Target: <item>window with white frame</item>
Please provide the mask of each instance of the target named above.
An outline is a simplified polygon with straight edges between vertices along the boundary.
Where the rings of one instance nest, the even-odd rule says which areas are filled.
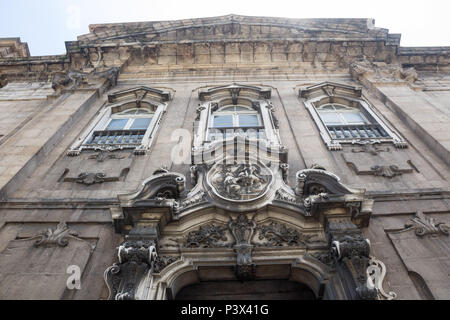
[[[228,105],[220,108],[212,113],[211,115],[209,127],[209,140],[212,141],[221,139],[238,134],[260,138],[264,131],[264,126],[259,112],[250,107],[242,105]]]
[[[91,136],[84,144],[88,145],[133,145],[131,144],[140,145],[150,125],[155,113],[145,108],[134,108],[120,112],[112,114],[104,126],[97,127]]]
[[[71,156],[76,156],[83,150],[109,150],[134,149],[134,154],[144,154],[149,148],[157,130],[163,114],[167,107],[166,101],[171,98],[171,94],[160,90],[147,87],[137,87],[139,88],[130,89],[117,92],[108,96],[109,105],[102,109],[100,113],[84,132],[72,146],[68,153]]]
[[[407,145],[400,135],[390,128],[361,95],[361,88],[352,86],[328,82],[317,85],[308,87],[300,90],[300,97],[304,99],[305,106],[309,111],[319,130],[322,138],[330,150],[340,150],[343,143],[364,143],[373,141],[378,142],[391,142],[398,148],[405,148]]]
[[[378,138],[390,138],[389,134],[375,121],[369,115],[365,115],[363,111],[360,108],[348,106],[341,104],[331,103],[327,103],[316,108],[321,119],[333,139],[355,139]]]

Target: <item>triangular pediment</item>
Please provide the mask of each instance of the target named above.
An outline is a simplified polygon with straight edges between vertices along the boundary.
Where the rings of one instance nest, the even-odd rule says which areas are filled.
[[[90,25],[90,34],[79,36],[78,40],[85,43],[94,42],[146,43],[153,42],[189,41],[240,40],[275,40],[279,39],[318,40],[336,39],[349,40],[387,39],[388,30],[380,28],[375,28],[373,19],[293,19],[285,18],[244,16],[231,14],[226,16],[167,21],[102,24]]]

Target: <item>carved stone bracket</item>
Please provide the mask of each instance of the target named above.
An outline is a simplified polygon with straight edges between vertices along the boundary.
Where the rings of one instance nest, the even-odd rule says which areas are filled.
[[[116,67],[113,67],[106,70],[100,71],[94,69],[93,71],[89,72],[84,72],[80,71],[70,70],[63,72],[58,72],[53,74],[52,81],[52,86],[54,90],[62,89],[66,88],[70,90],[74,90],[80,88],[80,87],[87,88],[94,86],[96,81],[103,79],[107,81],[107,86],[111,87],[116,85],[120,68]]]
[[[105,270],[104,277],[109,290],[109,300],[135,300],[138,286],[147,273],[152,276],[155,261],[157,257],[156,244],[154,240],[137,240],[127,239],[119,248],[118,252],[119,262],[110,267]]]
[[[367,270],[369,262],[370,248],[370,242],[359,233],[355,233],[337,237],[333,239],[331,251],[336,260],[336,265],[341,278],[349,284],[350,291],[349,295],[353,298],[365,300],[373,300],[377,298],[378,293],[376,289],[372,286],[368,280]]]
[[[357,79],[361,77],[366,77],[374,81],[379,82],[404,82],[412,84],[418,79],[418,75],[414,68],[402,68],[402,66],[398,64],[389,64],[382,62],[369,62],[365,56],[362,60],[353,62],[350,66],[350,70],[353,76]]]

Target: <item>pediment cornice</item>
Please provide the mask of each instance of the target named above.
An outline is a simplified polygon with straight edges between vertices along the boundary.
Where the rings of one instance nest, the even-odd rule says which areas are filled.
[[[100,24],[90,25],[90,33],[78,37],[78,41],[83,44],[103,42],[138,43],[182,41],[212,41],[217,40],[224,41],[236,39],[255,40],[276,40],[280,38],[287,39],[310,40],[329,40],[334,38],[344,40],[385,40],[399,38],[390,36],[387,29],[375,28],[373,19],[301,19],[266,17],[255,17],[236,15],[235,14],[217,17],[166,21],[155,21],[147,22]]]

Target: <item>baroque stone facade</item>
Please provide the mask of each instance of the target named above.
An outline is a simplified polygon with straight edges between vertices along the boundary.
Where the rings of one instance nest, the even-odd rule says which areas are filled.
[[[343,300],[450,299],[449,270],[450,182],[450,47],[400,47],[400,36],[374,26],[372,19],[292,19],[230,15],[221,17],[168,21],[91,25],[89,34],[79,36],[77,41],[66,42],[67,54],[57,56],[31,57],[26,44],[15,38],[0,39],[0,288],[0,299],[174,299],[202,291],[202,298],[258,298],[257,293],[247,293],[245,284],[270,286],[264,298],[308,297]],[[240,281],[239,290],[216,293],[211,283],[234,284]],[[304,293],[277,296],[271,288],[283,285]],[[285,285],[295,281],[302,286]]]

